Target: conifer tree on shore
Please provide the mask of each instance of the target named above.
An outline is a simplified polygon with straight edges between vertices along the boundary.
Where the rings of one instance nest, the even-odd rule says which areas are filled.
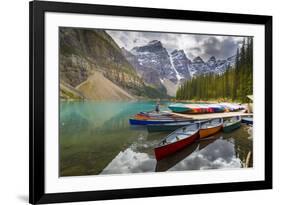
[[[246,102],[247,100],[247,95],[251,95],[253,92],[253,41],[252,37],[248,37],[243,40],[241,47],[237,49],[235,63],[234,67],[228,67],[224,73],[220,74],[210,73],[198,76],[186,81],[178,89],[176,95],[176,99],[185,100],[204,100],[217,99],[221,98],[228,99],[233,101]]]

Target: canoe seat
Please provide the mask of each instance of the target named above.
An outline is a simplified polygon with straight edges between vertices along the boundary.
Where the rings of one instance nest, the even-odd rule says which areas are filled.
[[[186,138],[186,135],[179,135],[177,136],[178,140],[180,140]]]
[[[178,135],[172,139],[171,140],[170,142],[173,143],[171,142],[176,142],[177,141],[185,138],[187,136],[185,135]]]

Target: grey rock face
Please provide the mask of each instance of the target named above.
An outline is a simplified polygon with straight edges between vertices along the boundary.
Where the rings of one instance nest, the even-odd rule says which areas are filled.
[[[149,70],[153,70],[157,72],[160,78],[163,79],[165,78],[170,80],[175,83],[177,83],[176,71],[173,68],[170,59],[170,57],[167,51],[163,46],[161,42],[156,40],[153,40],[146,45],[138,47],[134,47],[131,51],[131,52],[137,59],[139,66],[135,69],[140,69],[140,70],[144,67],[148,68]]]
[[[204,74],[206,74],[210,72],[210,69],[208,65],[204,62],[200,56],[199,56],[195,58],[194,58],[190,66],[190,70],[192,74],[192,77],[198,76]]]
[[[154,86],[158,87],[162,87],[162,85],[160,79],[160,74],[155,70],[150,67],[147,67],[143,65],[138,61],[138,57],[134,55],[130,52],[128,51],[124,48],[122,48],[122,50],[123,54],[126,58],[134,67],[139,76],[148,84],[154,85]]]
[[[75,87],[76,86],[81,83],[87,79],[91,70],[91,65],[86,59],[82,58],[79,56],[73,54],[68,56],[60,55],[60,79],[71,85]]]
[[[102,30],[88,29],[60,28],[59,41],[60,46],[59,59],[59,64],[60,80],[74,87],[77,86],[86,80],[95,71],[102,72],[104,76],[130,93],[136,95],[146,95],[145,90],[146,88],[142,79],[137,74],[134,67],[127,61],[118,45],[114,41],[106,32]]]
[[[210,57],[211,58],[207,61],[207,65],[211,68],[209,69],[214,70],[216,68],[217,64],[216,58],[214,56]]]
[[[211,73],[220,74],[226,71],[226,70],[229,66],[233,66],[235,62],[235,56],[233,56],[223,60],[215,60],[217,59],[213,56],[206,62],[203,61],[201,57],[197,56],[190,65],[190,69],[192,76],[193,77],[205,74]]]
[[[169,54],[160,41],[154,40],[143,46],[134,47],[130,52],[123,48],[123,54],[126,58],[134,67],[139,75],[146,83],[154,85],[157,87],[161,87],[163,83],[163,80],[167,79],[176,85],[178,85],[183,82],[197,76],[210,73],[215,73],[219,74],[225,72],[228,66],[234,66],[235,56],[222,60],[218,60],[213,56],[206,62],[199,56],[193,59],[192,61],[186,57],[184,50],[175,50]]]
[[[185,80],[189,80],[191,79],[191,75],[190,74],[189,69],[191,62],[186,56],[183,50],[175,50],[171,53],[172,61],[172,62],[179,75],[181,79]]]

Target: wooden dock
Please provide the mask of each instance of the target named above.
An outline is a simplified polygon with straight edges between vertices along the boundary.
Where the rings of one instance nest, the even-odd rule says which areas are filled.
[[[225,118],[237,116],[253,116],[253,113],[245,113],[243,109],[242,111],[233,112],[215,113],[197,114],[184,114],[167,111],[164,111],[164,112],[173,114],[177,116],[178,116],[195,120],[201,120],[217,118]]]

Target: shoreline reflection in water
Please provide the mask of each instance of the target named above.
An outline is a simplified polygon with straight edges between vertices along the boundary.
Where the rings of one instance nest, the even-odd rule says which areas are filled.
[[[174,171],[231,168],[247,167],[252,167],[252,144],[253,140],[252,133],[252,127],[243,125],[241,128],[230,133],[219,133],[211,138],[205,139],[195,143],[176,153],[157,162],[155,158],[153,149],[163,137],[167,136],[170,133],[148,133],[145,127],[131,127],[128,122],[129,117],[138,112],[143,111],[148,111],[154,108],[155,102],[141,101],[135,102],[61,102],[60,109],[60,176],[74,176],[108,174],[137,173],[149,172]],[[168,105],[169,101],[162,104]],[[250,156],[250,161],[246,159]]]

